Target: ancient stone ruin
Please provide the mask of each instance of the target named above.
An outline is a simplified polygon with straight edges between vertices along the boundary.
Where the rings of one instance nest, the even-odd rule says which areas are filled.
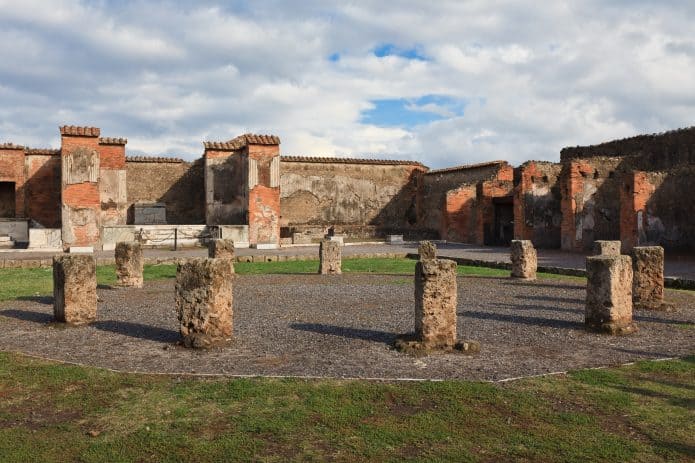
[[[617,240],[597,240],[593,242],[592,255],[599,255],[616,256],[621,254],[621,241]]]
[[[233,295],[233,268],[226,259],[193,258],[177,265],[176,286],[176,308],[184,347],[201,348],[210,348],[222,346],[231,341],[233,333],[233,313],[232,309]]]
[[[618,256],[595,256],[587,257],[586,263],[587,275],[587,290],[585,312],[585,325],[591,330],[613,334],[628,334],[636,331],[632,316],[632,282],[633,274],[630,256],[620,255]]]
[[[56,321],[74,325],[82,325],[90,323],[96,319],[97,311],[97,293],[96,264],[93,256],[85,254],[67,254],[53,257],[53,276],[54,316]]]
[[[117,282],[119,286],[140,288],[143,287],[143,254],[141,245],[137,242],[118,242],[115,248],[115,258]]]
[[[419,260],[435,259],[437,250],[434,242],[428,241],[421,241],[418,248]]]
[[[633,272],[633,301],[635,308],[657,310],[666,310],[671,306],[664,303],[664,249],[659,246],[641,246],[633,248],[632,252]]]
[[[233,240],[223,239],[214,239],[208,242],[208,257],[213,258],[221,258],[234,259],[235,255],[235,248]]]
[[[341,251],[340,242],[328,240],[323,240],[320,242],[319,255],[320,260],[319,265],[319,273],[323,275],[326,274],[342,274],[341,265]]]
[[[537,253],[530,240],[512,240],[511,245],[511,256],[512,268],[511,275],[512,277],[526,280],[536,280],[537,264]]]

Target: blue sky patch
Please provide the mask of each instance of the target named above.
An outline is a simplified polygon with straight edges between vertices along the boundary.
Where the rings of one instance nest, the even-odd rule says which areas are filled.
[[[376,57],[397,56],[408,59],[412,59],[426,61],[427,58],[418,47],[408,48],[401,48],[389,43],[385,43],[377,46],[373,52]]]
[[[409,128],[439,120],[462,116],[466,105],[464,100],[442,95],[427,95],[417,98],[382,99],[372,100],[373,108],[362,112],[359,122],[385,127],[405,127]]]
[[[334,53],[328,56],[328,60],[332,62],[336,62],[340,60],[340,54],[337,52]]]

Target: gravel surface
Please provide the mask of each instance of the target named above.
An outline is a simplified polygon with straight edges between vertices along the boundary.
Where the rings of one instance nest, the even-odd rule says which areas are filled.
[[[695,293],[667,290],[667,300],[676,304],[678,310],[669,313],[637,311],[634,318],[641,331],[630,336],[614,337],[590,333],[583,329],[584,288],[572,280],[544,279],[532,283],[501,278],[459,277],[458,337],[482,342],[480,355],[440,354],[418,358],[399,353],[390,347],[396,336],[413,329],[413,276],[363,275],[350,274],[338,276],[300,275],[258,275],[236,276],[234,292],[234,344],[214,351],[195,351],[179,347],[174,301],[174,280],[146,282],[143,289],[99,288],[98,321],[89,327],[69,328],[52,322],[52,301],[48,298],[0,303],[0,322],[4,335],[0,339],[0,349],[125,371],[208,374],[437,379],[452,378],[494,380],[581,368],[613,365],[641,359],[681,356],[695,352]]]

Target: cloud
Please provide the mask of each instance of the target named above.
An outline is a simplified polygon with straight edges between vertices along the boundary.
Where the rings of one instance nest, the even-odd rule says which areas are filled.
[[[594,143],[636,134],[692,125],[695,102],[695,42],[692,38],[695,5],[675,1],[553,2],[537,7],[535,3],[443,0],[435,3],[405,0],[388,9],[375,0],[356,3],[309,0],[292,4],[270,0],[253,2],[56,0],[49,5],[39,0],[0,1],[0,140],[36,146],[58,146],[57,126],[64,124],[98,125],[105,135],[129,137],[129,152],[197,158],[202,152],[202,140],[224,140],[247,131],[279,134],[284,154],[388,157],[418,160],[434,168],[503,158],[517,164],[529,159],[558,160],[562,146]]]

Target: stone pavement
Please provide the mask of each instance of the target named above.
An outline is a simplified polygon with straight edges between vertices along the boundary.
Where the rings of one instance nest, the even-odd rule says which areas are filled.
[[[497,247],[452,243],[437,243],[438,256],[483,261],[485,262],[511,264],[509,247]],[[406,242],[402,244],[369,243],[349,244],[342,249],[343,258],[368,254],[418,254],[418,242]],[[538,267],[554,267],[585,270],[585,255],[557,250],[538,249]],[[667,252],[665,259],[665,277],[695,280],[695,255],[672,255]],[[262,250],[237,248],[235,252],[237,256],[308,256],[313,254],[318,261],[318,244],[291,246],[273,250]],[[188,248],[175,251],[164,249],[144,249],[144,255],[148,262],[159,260],[168,261],[178,258],[207,256],[207,248]],[[32,261],[51,260],[55,252],[8,251],[0,251],[0,268],[18,266],[6,263],[6,261]],[[113,259],[114,251],[97,251],[94,256],[98,259]],[[40,267],[38,262],[32,265],[27,262],[27,267]]]

